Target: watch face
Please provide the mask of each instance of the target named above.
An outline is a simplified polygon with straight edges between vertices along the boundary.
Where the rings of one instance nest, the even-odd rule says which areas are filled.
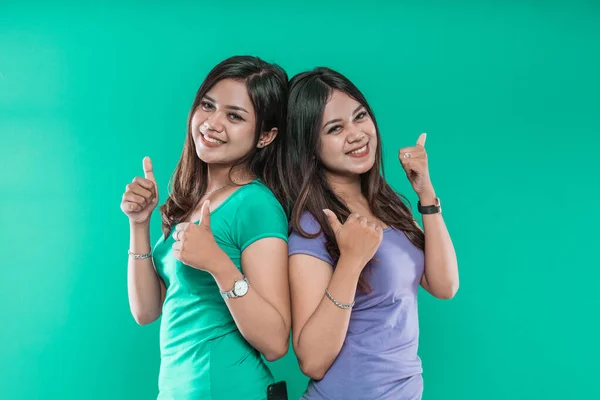
[[[244,280],[238,280],[240,281],[236,281],[234,287],[234,291],[236,296],[244,296],[248,291],[248,283]]]

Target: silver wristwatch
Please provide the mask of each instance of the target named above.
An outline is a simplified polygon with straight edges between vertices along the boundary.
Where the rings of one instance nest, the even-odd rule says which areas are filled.
[[[233,298],[241,297],[247,294],[250,286],[248,280],[244,275],[244,278],[240,280],[235,281],[234,286],[231,290],[227,291],[220,291],[221,296],[226,300]]]

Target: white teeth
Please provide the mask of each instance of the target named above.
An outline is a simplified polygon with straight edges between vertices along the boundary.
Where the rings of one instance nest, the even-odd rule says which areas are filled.
[[[205,140],[212,143],[219,144],[224,144],[224,142],[220,141],[220,140],[207,137],[205,134],[202,134]]]
[[[349,153],[351,154],[355,154],[360,153],[365,151],[367,147],[366,143],[364,146],[358,149],[351,152]]]

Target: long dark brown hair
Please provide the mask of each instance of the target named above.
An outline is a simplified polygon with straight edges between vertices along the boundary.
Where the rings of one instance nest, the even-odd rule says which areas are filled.
[[[207,92],[222,79],[232,79],[246,83],[248,93],[254,107],[256,119],[255,140],[253,149],[233,166],[247,166],[250,172],[260,179],[265,185],[271,189],[280,202],[285,203],[285,196],[282,188],[283,162],[282,147],[285,142],[286,130],[285,126],[288,76],[285,71],[277,65],[265,62],[259,58],[250,56],[234,56],[221,62],[210,71],[197,92],[188,117],[187,134],[181,157],[171,178],[169,196],[165,204],[160,207],[162,218],[162,230],[165,237],[169,235],[174,225],[188,218],[206,192],[208,167],[196,154],[191,125],[194,112]],[[278,127],[278,133],[274,141],[264,148],[256,148],[261,133],[272,129]]]
[[[285,181],[286,191],[291,200],[291,229],[308,238],[316,238],[321,232],[314,234],[304,231],[300,225],[301,216],[305,212],[311,213],[318,222],[326,239],[326,249],[334,260],[339,259],[340,253],[334,234],[322,209],[331,209],[343,224],[351,213],[347,205],[334,193],[325,176],[324,167],[318,157],[320,142],[320,132],[324,110],[327,102],[334,90],[343,92],[361,104],[369,114],[375,126],[377,138],[375,162],[372,168],[360,176],[361,190],[367,200],[371,212],[385,224],[404,231],[409,240],[418,248],[424,249],[424,233],[416,224],[406,198],[393,190],[384,177],[381,140],[374,114],[364,96],[354,84],[341,74],[328,68],[320,67],[311,71],[302,73],[293,77],[289,85],[288,115],[287,119],[288,133],[286,151],[286,161],[290,171],[301,171],[300,175],[294,175]],[[358,288],[365,292],[371,290],[363,273],[360,278]]]

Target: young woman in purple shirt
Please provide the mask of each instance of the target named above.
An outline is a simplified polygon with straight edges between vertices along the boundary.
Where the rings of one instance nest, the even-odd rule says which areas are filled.
[[[384,179],[380,136],[373,113],[361,92],[344,76],[326,67],[296,75],[291,81],[288,108],[288,167],[297,172],[287,184],[293,207],[291,214],[292,232],[289,239],[289,260],[293,323],[293,345],[302,371],[312,379],[302,399],[316,400],[381,399],[408,400],[421,399],[423,388],[421,361],[417,354],[418,338],[417,290],[419,285],[437,298],[450,299],[455,295],[459,284],[456,255],[442,216],[440,204],[430,179],[425,148],[426,135],[422,134],[415,145],[399,150],[399,161],[419,199],[419,210],[423,215],[423,229],[416,223],[410,210]]]

